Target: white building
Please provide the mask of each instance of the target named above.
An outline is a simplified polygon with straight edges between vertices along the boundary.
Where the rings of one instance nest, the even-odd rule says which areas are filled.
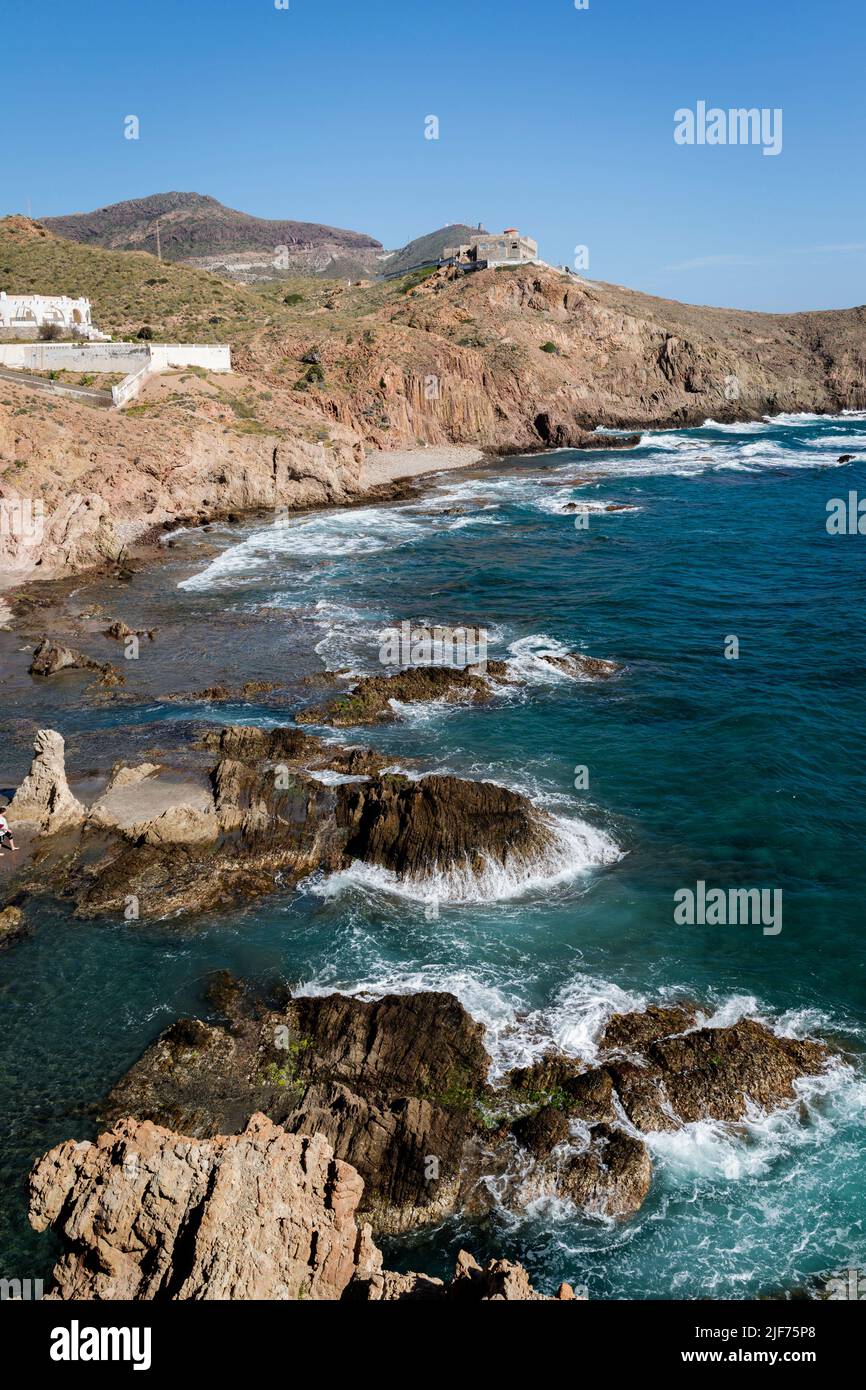
[[[4,336],[36,337],[43,325],[54,324],[65,334],[73,334],[90,340],[107,341],[108,336],[98,331],[92,324],[91,304],[88,298],[18,294],[0,291],[0,332]]]

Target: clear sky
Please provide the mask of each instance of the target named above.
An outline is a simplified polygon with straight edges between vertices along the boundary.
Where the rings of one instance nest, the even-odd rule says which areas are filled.
[[[857,0],[593,0],[581,11],[569,0],[292,0],[284,10],[265,0],[7,0],[2,11],[3,94],[0,104],[0,212],[67,213],[172,189],[201,191],[254,215],[318,221],[368,232],[390,248],[453,220],[516,227],[536,237],[546,260],[573,263],[575,246],[589,247],[589,276],[692,302],[776,310],[849,306],[866,302],[866,2]],[[782,153],[769,157],[754,145],[679,145],[674,141],[675,112],[701,102],[710,108],[755,107],[783,111]],[[139,117],[140,139],[124,139],[124,117]],[[439,140],[425,140],[425,118],[439,119]]]

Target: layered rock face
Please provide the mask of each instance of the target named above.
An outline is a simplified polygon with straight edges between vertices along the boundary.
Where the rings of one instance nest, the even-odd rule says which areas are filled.
[[[336,1158],[322,1137],[293,1136],[256,1114],[241,1136],[193,1140],[146,1123],[124,1122],[92,1143],[64,1142],[38,1162],[30,1177],[30,1220],[37,1231],[53,1225],[69,1247],[55,1269],[55,1289],[47,1296],[60,1299],[339,1299],[357,1272],[370,1277],[382,1264],[366,1229],[356,1227],[355,1214],[364,1184],[355,1171]]]
[[[664,1019],[649,1031],[647,1015],[628,1015],[612,1018],[602,1040],[603,1046],[623,1053],[623,1060],[613,1060],[608,1068],[628,1118],[642,1130],[673,1130],[686,1123],[706,1118],[735,1122],[745,1116],[748,1100],[768,1109],[794,1097],[794,1082],[803,1075],[821,1071],[828,1055],[821,1043],[779,1037],[755,1021],[743,1020],[728,1028],[694,1028],[695,1018],[693,1011],[672,1011],[680,1017]]]
[[[226,1015],[226,1027],[184,1019],[165,1032],[109,1095],[104,1114],[109,1120],[132,1113],[196,1135],[241,1131],[253,1109],[264,1111],[292,1132],[325,1135],[337,1155],[358,1169],[366,1184],[363,1207],[379,1232],[395,1233],[437,1220],[456,1208],[464,1178],[464,1151],[477,1126],[472,1103],[485,1089],[489,1060],[483,1045],[483,1032],[452,996],[432,994],[387,997],[374,1003],[338,996],[293,999],[274,1010],[231,982],[224,983],[215,999]]]
[[[57,1300],[341,1300],[385,1301],[452,1297],[464,1301],[540,1300],[522,1266],[494,1260],[484,1269],[464,1251],[459,1255],[453,1282],[385,1271],[367,1225],[358,1226],[355,1215],[364,1183],[352,1167],[336,1158],[324,1138],[292,1136],[262,1115],[255,1115],[242,1135],[204,1140],[191,1139],[153,1125],[125,1120],[90,1144],[69,1141],[53,1149],[36,1164],[30,1176],[30,1220],[37,1232],[53,1227],[65,1247],[46,1298]],[[573,1302],[575,1294],[563,1284],[556,1298]]]
[[[368,1001],[340,996],[291,998],[275,1004],[224,977],[212,998],[226,1020],[221,1026],[182,1019],[161,1036],[110,1093],[103,1111],[108,1122],[129,1114],[196,1135],[242,1131],[253,1111],[259,1109],[293,1133],[324,1134],[337,1155],[357,1168],[367,1184],[361,1209],[379,1233],[395,1234],[439,1220],[453,1212],[482,1213],[493,1200],[489,1179],[495,1179],[496,1199],[516,1211],[541,1198],[558,1198],[596,1215],[627,1217],[639,1211],[651,1189],[652,1165],[644,1134],[704,1119],[740,1120],[750,1103],[769,1110],[794,1100],[796,1080],[822,1071],[829,1055],[822,1043],[779,1038],[763,1025],[748,1019],[726,1028],[701,1028],[694,1009],[674,1008],[612,1018],[600,1042],[600,1058],[593,1067],[557,1052],[492,1084],[482,1029],[449,994],[423,994]]]
[[[494,784],[465,782],[451,776],[436,776],[416,781],[395,777],[340,787],[337,808],[337,823],[347,834],[345,852],[350,858],[381,866],[407,879],[422,882],[432,873],[454,869],[481,873],[491,861],[504,867],[540,859],[554,844],[552,831],[542,814],[535,810],[526,797]]]

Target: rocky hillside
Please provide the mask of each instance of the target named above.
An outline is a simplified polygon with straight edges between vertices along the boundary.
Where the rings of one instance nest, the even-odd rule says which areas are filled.
[[[263,219],[226,207],[210,196],[184,192],[171,192],[119,203],[89,212],[44,219],[44,223],[55,235],[89,246],[108,249],[157,253],[157,221],[162,256],[166,261],[191,263],[216,262],[236,266],[251,255],[254,265],[259,258],[272,267],[279,248],[285,248],[287,265],[310,272],[324,270],[335,258],[350,255],[367,257],[372,264],[382,244],[364,234],[306,222]]]
[[[249,283],[283,279],[288,275],[314,275],[353,279],[401,274],[438,260],[446,246],[457,244],[480,229],[461,224],[449,225],[415,239],[400,248],[386,252],[379,241],[364,234],[313,223],[264,219],[226,207],[211,196],[194,193],[170,192],[110,205],[93,211],[46,218],[42,224],[57,237],[104,250],[144,251],[156,256],[158,245],[164,261],[189,265],[223,274],[236,281]]]
[[[421,266],[437,263],[446,248],[461,244],[484,229],[480,227],[470,227],[464,224],[451,224],[426,235],[412,240],[400,250],[388,253],[382,263],[382,271],[389,276],[406,273]]]
[[[64,574],[117,556],[126,544],[180,517],[206,518],[260,507],[290,508],[351,500],[362,494],[364,458],[371,451],[463,444],[499,453],[609,444],[595,426],[634,429],[751,418],[782,411],[833,411],[866,406],[866,308],[790,315],[770,315],[685,305],[557,271],[532,267],[472,273],[446,268],[361,286],[306,276],[252,288],[188,266],[161,264],[145,253],[106,251],[59,239],[38,225],[17,217],[0,222],[0,288],[90,295],[97,324],[116,336],[133,336],[145,325],[157,339],[230,342],[236,374],[227,378],[183,371],[155,379],[126,413],[106,413],[62,399],[49,400],[5,381],[0,392],[0,497],[43,499],[47,523],[39,548],[13,535],[0,535],[0,566],[21,576]]]

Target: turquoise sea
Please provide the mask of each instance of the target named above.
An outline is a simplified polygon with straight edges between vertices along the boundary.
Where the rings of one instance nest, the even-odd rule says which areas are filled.
[[[526,793],[561,820],[563,853],[549,872],[525,881],[501,875],[457,892],[431,881],[419,894],[360,867],[253,904],[243,914],[184,924],[76,923],[57,905],[38,905],[31,937],[0,956],[0,1275],[37,1278],[51,1267],[53,1243],[26,1227],[24,1178],[31,1161],[58,1140],[93,1134],[92,1106],[157,1033],[182,1012],[200,1011],[207,972],[225,966],[247,977],[281,976],[302,992],[451,989],[488,1028],[488,1046],[500,1070],[557,1046],[591,1061],[599,1028],[611,1012],[671,998],[697,999],[716,1022],[754,1014],[784,1033],[829,1035],[842,1059],[823,1077],[805,1082],[793,1106],[735,1127],[709,1122],[649,1138],[656,1171],[650,1198],[636,1219],[615,1224],[550,1204],[471,1226],[459,1221],[387,1247],[392,1266],[442,1272],[459,1247],[521,1259],[545,1291],[567,1277],[600,1299],[745,1298],[812,1293],[829,1277],[866,1264],[864,870],[866,866],[866,660],[863,645],[866,536],[827,534],[827,502],[866,490],[866,415],[798,416],[645,435],[636,452],[554,453],[436,477],[416,499],[210,533],[217,547],[197,561],[195,532],[182,534],[164,562],[110,600],[120,616],[145,614],[162,627],[160,660],[179,664],[130,706],[95,708],[16,678],[6,708],[3,777],[24,773],[32,728],[49,721],[68,737],[70,773],[83,775],[121,754],[177,739],[185,722],[282,722],[272,704],[177,707],[152,692],[265,676],[288,682],[299,704],[321,697],[300,679],[320,670],[376,671],[383,630],[402,621],[488,629],[491,657],[507,659],[526,679],[485,706],[405,707],[394,725],[357,734],[409,768],[497,781]],[[703,880],[710,886],[782,889],[783,931],[766,937],[759,926],[676,926],[673,893]],[[537,658],[571,650],[614,659],[626,669],[612,682],[574,682]],[[574,501],[590,506],[587,528],[575,527]]]

